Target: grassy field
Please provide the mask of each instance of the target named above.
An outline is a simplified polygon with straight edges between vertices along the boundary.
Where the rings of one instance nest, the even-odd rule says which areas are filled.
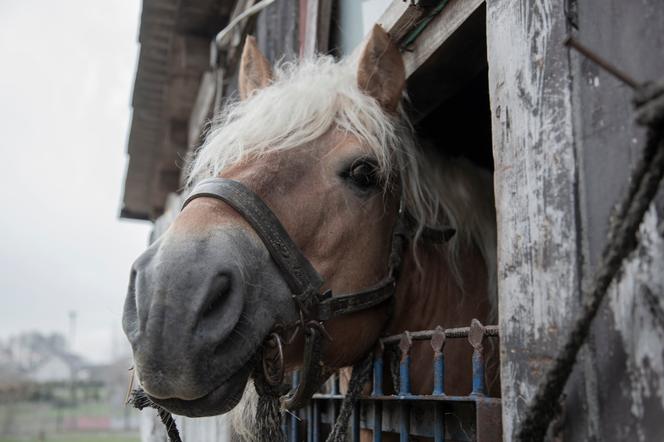
[[[22,402],[0,403],[0,442],[44,442],[48,441],[65,442],[139,442],[138,429],[131,432],[122,428],[137,428],[136,414],[122,406],[112,406],[106,403],[89,402],[63,408],[58,408],[46,403]],[[128,413],[133,420],[128,422],[122,420],[123,413]],[[101,427],[96,425],[94,419],[101,419]],[[86,423],[90,424],[92,419],[92,427],[78,426]],[[112,427],[105,426],[111,424],[111,419],[115,419]]]

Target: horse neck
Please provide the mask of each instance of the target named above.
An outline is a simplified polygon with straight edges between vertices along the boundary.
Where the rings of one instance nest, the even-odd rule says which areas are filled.
[[[468,326],[474,317],[486,324],[490,318],[491,308],[487,287],[487,273],[485,263],[477,246],[471,244],[461,248],[455,259],[460,277],[456,277],[449,264],[450,256],[444,246],[418,245],[414,251],[406,254],[395,296],[394,315],[387,329],[387,334],[397,334],[405,330],[412,331],[432,329],[439,325],[445,328]]]

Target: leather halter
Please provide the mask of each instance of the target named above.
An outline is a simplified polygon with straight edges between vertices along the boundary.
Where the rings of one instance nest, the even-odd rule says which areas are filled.
[[[286,329],[295,328],[303,331],[305,340],[304,363],[300,382],[298,386],[281,399],[283,408],[291,410],[303,407],[314,392],[319,388],[321,373],[321,351],[322,337],[327,336],[323,323],[332,318],[365,310],[381,304],[392,297],[395,293],[397,273],[401,265],[401,257],[407,234],[406,219],[401,208],[393,234],[388,273],[383,279],[373,286],[355,293],[333,296],[330,290],[320,293],[324,280],[292,240],[276,216],[259,196],[237,181],[221,178],[211,178],[199,182],[182,205],[183,210],[192,200],[202,197],[208,197],[220,200],[231,206],[251,225],[262,241],[279,269],[282,276],[292,292],[292,297],[298,310],[299,318],[294,324],[280,325]],[[443,238],[448,240],[451,235],[448,230]],[[279,333],[269,335],[279,338]],[[277,342],[281,353],[281,343]]]

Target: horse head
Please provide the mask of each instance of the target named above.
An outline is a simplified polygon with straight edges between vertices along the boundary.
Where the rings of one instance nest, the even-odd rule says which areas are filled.
[[[247,39],[241,61],[239,79],[240,101],[228,107],[199,151],[190,171],[192,184],[204,177],[222,177],[240,183],[261,199],[277,217],[294,243],[324,280],[323,290],[330,289],[334,293],[351,293],[378,283],[387,272],[392,239],[409,162],[408,145],[413,142],[409,124],[401,116],[399,104],[405,84],[404,65],[399,51],[383,30],[376,26],[357,61],[336,62],[324,57],[297,66],[286,65],[274,72],[251,38]],[[133,263],[122,326],[132,346],[137,374],[144,391],[157,403],[174,412],[191,416],[213,415],[226,412],[236,405],[256,364],[256,356],[267,336],[279,325],[297,323],[300,312],[292,299],[292,291],[253,226],[232,206],[216,198],[202,197],[189,201],[166,232]],[[323,363],[334,368],[354,364],[377,340],[389,317],[387,302],[371,308],[332,319],[324,325],[331,339],[324,344]],[[285,349],[285,366],[292,368],[301,363],[304,343],[300,333]]]

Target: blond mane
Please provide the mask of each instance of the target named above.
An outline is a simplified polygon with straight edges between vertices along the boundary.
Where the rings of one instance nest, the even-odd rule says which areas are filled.
[[[247,158],[301,147],[321,137],[333,127],[355,136],[375,156],[383,182],[390,183],[395,176],[399,177],[406,209],[418,223],[418,233],[425,227],[451,226],[458,232],[446,247],[452,272],[460,280],[456,258],[461,248],[472,243],[477,245],[487,265],[490,288],[495,285],[495,251],[496,237],[490,174],[464,160],[450,159],[418,145],[412,126],[402,108],[397,116],[386,114],[376,100],[363,93],[357,85],[356,67],[352,58],[336,62],[330,56],[322,56],[300,63],[283,63],[275,67],[273,83],[244,100],[230,102],[214,120],[205,141],[196,153],[189,170],[187,184],[191,186],[200,179],[217,175],[226,168]]]

